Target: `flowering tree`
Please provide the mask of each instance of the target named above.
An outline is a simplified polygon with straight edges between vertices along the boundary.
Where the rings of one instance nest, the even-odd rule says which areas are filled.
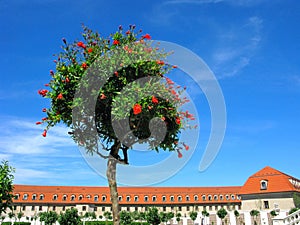
[[[50,99],[51,103],[50,108],[42,110],[47,114],[38,124],[44,123],[47,125],[42,134],[46,138],[48,129],[61,122],[67,125],[70,129],[69,133],[75,142],[86,149],[88,153],[95,154],[108,159],[107,170],[107,176],[111,193],[114,225],[120,223],[116,176],[116,163],[128,164],[127,150],[131,148],[136,143],[149,143],[149,149],[174,151],[178,152],[178,158],[182,157],[181,149],[189,150],[189,146],[179,140],[180,130],[188,126],[188,120],[194,120],[193,115],[186,111],[180,111],[179,107],[188,101],[185,97],[180,97],[184,89],[175,85],[173,81],[164,76],[177,66],[167,64],[164,60],[168,54],[152,44],[150,34],[141,35],[141,31],[136,32],[135,26],[130,26],[125,33],[120,25],[117,32],[106,38],[100,36],[100,34],[85,27],[82,34],[83,40],[70,43],[63,39],[63,50],[55,61],[56,71],[50,70],[51,79],[46,88],[38,91],[41,96]],[[110,153],[105,155],[98,148],[106,149]],[[119,155],[119,150],[123,150],[123,159]]]

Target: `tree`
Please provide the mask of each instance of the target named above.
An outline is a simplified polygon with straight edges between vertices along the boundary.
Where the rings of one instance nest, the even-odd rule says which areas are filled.
[[[17,217],[19,221],[19,223],[22,217],[23,217],[24,213],[20,211],[20,212],[17,213]]]
[[[227,213],[227,212],[223,207],[217,211],[217,215],[221,220],[223,225],[223,219],[226,217]]]
[[[159,225],[161,221],[160,218],[158,211],[159,210],[155,207],[150,207],[146,213],[146,221],[151,224],[154,225]]]
[[[7,208],[12,209],[12,203],[13,197],[14,197],[12,193],[13,191],[13,181],[14,177],[13,174],[15,171],[13,167],[9,166],[9,165],[8,161],[5,161],[5,160],[1,162],[0,169],[0,214],[2,213],[6,213],[6,210]]]
[[[167,219],[170,223],[171,225],[171,221],[174,217],[174,213],[172,212],[168,212],[167,215]]]
[[[257,221],[256,221],[258,214],[259,216],[259,211],[254,209],[250,211],[250,215],[253,219],[254,223],[254,225],[257,225]]]
[[[240,215],[241,214],[237,211],[239,210],[234,210],[234,215],[236,219],[236,223],[238,220],[238,219]],[[237,224],[238,224],[239,223],[237,223]]]
[[[299,193],[295,193],[294,192],[293,197],[294,204],[296,208],[300,208],[300,194]]]
[[[194,211],[191,211],[189,214],[190,217],[193,222],[194,224],[195,222],[195,221],[197,218],[198,213]]]
[[[58,214],[54,211],[49,211],[47,212],[42,212],[39,214],[40,220],[40,221],[44,221],[45,223],[45,225],[51,225],[55,223],[56,223],[56,222],[58,219]]]
[[[120,214],[120,224],[123,225],[128,225],[132,223],[133,221],[133,219],[130,212],[125,211],[121,211]]]
[[[161,222],[165,222],[165,224],[168,220],[167,215],[168,214],[164,212],[160,212],[159,215],[160,220]]]
[[[107,211],[106,210],[103,214],[103,216],[104,216],[106,220],[106,225],[109,219],[110,221],[112,219],[112,215],[111,212]]]
[[[61,213],[58,218],[58,221],[60,225],[80,225],[81,223],[80,217],[76,208],[71,208],[73,209],[67,209],[65,213]]]
[[[13,212],[9,212],[8,215],[9,218],[12,222],[12,219],[15,219],[15,214]]]
[[[62,122],[70,128],[69,134],[78,145],[85,148],[88,153],[97,155],[107,160],[107,177],[110,191],[114,224],[119,224],[120,219],[116,175],[116,163],[128,164],[128,156],[127,151],[136,143],[148,143],[149,149],[174,151],[178,153],[178,157],[182,157],[181,149],[189,150],[189,146],[179,140],[180,130],[186,128],[189,120],[194,120],[194,116],[187,111],[183,112],[177,109],[189,100],[180,96],[183,90],[172,81],[164,75],[176,67],[168,64],[163,61],[167,54],[157,48],[153,48],[150,42],[144,41],[151,38],[149,34],[141,35],[140,32],[135,32],[135,26],[130,26],[128,31],[124,34],[121,26],[116,33],[111,35],[113,42],[110,38],[105,38],[85,27],[83,34],[84,41],[75,42],[70,44],[63,38],[63,50],[56,61],[56,71],[50,71],[51,79],[48,85],[49,89],[38,90],[39,95],[51,99],[50,109],[42,109],[48,115],[36,124],[46,123],[47,125],[42,135],[46,137],[48,129]],[[108,151],[107,155],[99,151],[99,147]],[[124,159],[119,156],[119,150],[123,151]]]
[[[204,218],[204,225],[206,225],[206,217],[210,216],[209,215],[209,213],[205,210],[202,211],[202,215]]]
[[[181,219],[181,215],[182,217],[181,213],[176,213],[176,220],[178,223]]]

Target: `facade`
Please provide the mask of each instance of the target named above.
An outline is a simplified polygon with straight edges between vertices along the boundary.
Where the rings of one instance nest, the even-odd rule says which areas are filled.
[[[260,211],[259,217],[255,219],[259,220],[261,225],[267,225],[271,223],[271,218],[270,211],[274,210],[282,215],[286,215],[289,210],[294,207],[293,194],[300,194],[300,180],[283,173],[270,167],[266,167],[249,177],[243,186],[215,187],[119,187],[118,190],[121,210],[132,211],[145,211],[148,207],[155,206],[161,211],[170,212],[180,212],[182,216],[182,223],[187,224],[189,220],[188,216],[190,211],[199,211],[196,223],[200,224],[221,225],[220,219],[216,216],[216,212],[223,207],[227,210],[228,214],[225,219],[229,225],[251,225],[254,219],[250,215],[250,211],[254,209]],[[106,211],[111,211],[110,200],[109,187],[58,186],[47,186],[15,185],[14,190],[15,197],[13,208],[15,212],[23,211],[25,217],[32,217],[40,212],[52,210],[59,213],[73,207],[78,209],[79,213],[83,215],[87,212],[96,212],[97,218]],[[201,212],[205,210],[210,214],[208,218],[202,216]],[[235,209],[241,214],[238,218],[234,214]]]

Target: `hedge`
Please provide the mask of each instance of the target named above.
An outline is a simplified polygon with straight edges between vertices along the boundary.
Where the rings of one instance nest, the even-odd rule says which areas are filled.
[[[106,225],[106,221],[87,221],[86,220],[85,225]],[[131,225],[149,225],[149,223],[145,222],[135,222],[131,223]],[[113,222],[111,221],[107,221],[107,225],[113,225]]]

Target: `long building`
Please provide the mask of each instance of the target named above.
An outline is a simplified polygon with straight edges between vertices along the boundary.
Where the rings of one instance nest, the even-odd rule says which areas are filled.
[[[199,211],[197,220],[199,224],[203,224],[220,225],[221,222],[215,213],[223,207],[229,212],[225,219],[232,225],[240,224],[251,225],[254,219],[250,215],[250,211],[254,209],[260,212],[258,219],[261,225],[266,225],[270,224],[271,218],[270,212],[274,210],[279,214],[286,215],[291,208],[295,207],[294,199],[296,195],[300,196],[300,180],[268,166],[249,177],[243,186],[213,187],[118,187],[120,210],[133,211],[146,211],[148,207],[155,206],[161,211],[169,212],[170,211],[182,213],[182,224],[188,224],[189,220],[188,216],[190,211]],[[108,187],[66,186],[44,186],[22,185],[14,185],[14,191],[15,199],[13,205],[14,212],[24,211],[24,217],[32,217],[40,212],[52,210],[59,213],[64,211],[69,208],[77,208],[80,214],[83,215],[87,212],[95,212],[97,216],[102,215],[106,211],[111,211],[110,193]],[[209,214],[209,218],[204,218],[200,212],[206,210]],[[239,218],[233,215],[236,209],[240,214]]]

